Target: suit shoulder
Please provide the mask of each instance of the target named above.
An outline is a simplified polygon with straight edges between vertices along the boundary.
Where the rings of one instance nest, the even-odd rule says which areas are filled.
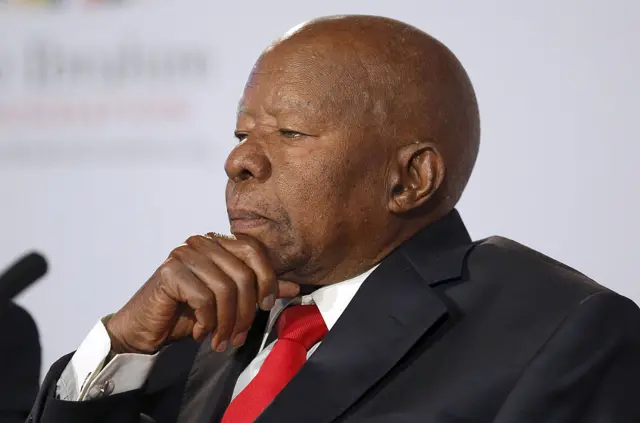
[[[613,292],[582,273],[550,257],[517,242],[500,236],[494,236],[475,243],[475,246],[468,258],[468,266],[470,271],[482,279],[484,275],[489,279],[504,283],[506,289],[528,292],[531,287],[544,294],[564,295],[578,301],[598,293]]]

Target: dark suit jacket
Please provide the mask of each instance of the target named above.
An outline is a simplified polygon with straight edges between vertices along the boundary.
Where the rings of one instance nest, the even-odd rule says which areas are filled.
[[[451,213],[398,248],[370,275],[324,341],[299,372],[256,421],[263,423],[300,422],[309,423],[348,422],[520,423],[640,423],[640,310],[633,302],[601,286],[576,271],[515,242],[498,237],[472,243],[456,211]],[[266,323],[266,313],[259,313],[244,347],[218,354],[187,340],[165,349],[144,389],[83,403],[64,402],[54,399],[55,382],[69,359],[69,355],[52,366],[31,417],[34,421],[44,423],[131,423],[140,421],[141,413],[160,423],[209,423],[221,419],[239,374],[255,355]]]
[[[40,380],[41,352],[39,337],[36,325],[29,313],[17,305],[11,303],[4,306],[0,312],[0,423],[23,423],[27,417],[38,392]]]

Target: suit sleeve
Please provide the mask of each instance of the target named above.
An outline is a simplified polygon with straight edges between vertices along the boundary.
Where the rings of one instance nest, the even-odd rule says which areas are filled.
[[[591,296],[581,302],[564,321],[531,361],[524,371],[495,418],[494,423],[532,423],[536,422],[555,423],[621,423],[640,422],[640,309],[630,300],[611,292],[602,292]]]
[[[41,352],[38,331],[35,323],[30,315],[24,309],[12,304],[0,317],[0,423],[24,422],[27,415],[36,397],[40,380]]]
[[[143,387],[159,354],[150,355],[138,354],[118,354],[105,365],[106,359],[111,348],[110,338],[102,321],[99,321],[85,338],[58,380],[57,385],[57,393],[60,399],[72,401],[90,400],[99,397],[102,387],[109,386],[109,395],[139,389]]]
[[[200,344],[192,339],[186,338],[162,350],[144,386],[138,389],[133,389],[84,401],[61,400],[59,395],[57,385],[64,370],[68,368],[74,353],[69,354],[52,365],[45,378],[28,420],[29,423],[139,423],[153,421],[160,423],[170,423],[175,422],[180,409],[188,376]]]
[[[56,385],[63,371],[69,364],[72,353],[54,363],[46,376],[28,419],[27,423],[139,423],[144,396],[143,390],[139,389],[88,401],[76,401],[60,400],[56,393]]]

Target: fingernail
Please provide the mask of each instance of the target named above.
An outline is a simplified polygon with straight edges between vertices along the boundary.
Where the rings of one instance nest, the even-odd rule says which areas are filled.
[[[275,296],[274,294],[270,294],[264,298],[261,305],[263,310],[271,310],[273,307],[275,303]]]
[[[247,336],[247,332],[243,332],[238,334],[233,338],[232,344],[235,346],[239,346],[243,345],[245,341]]]
[[[228,342],[227,341],[223,341],[217,346],[216,351],[219,352],[224,352],[226,351]]]

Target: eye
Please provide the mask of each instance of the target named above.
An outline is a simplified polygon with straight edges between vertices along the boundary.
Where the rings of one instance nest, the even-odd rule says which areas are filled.
[[[305,135],[306,134],[304,134],[294,131],[286,129],[280,129],[279,131],[281,135],[287,138],[294,139],[300,138],[301,137]]]
[[[248,134],[240,132],[235,132],[234,135],[238,141],[238,142],[242,142],[246,140],[248,136]]]

